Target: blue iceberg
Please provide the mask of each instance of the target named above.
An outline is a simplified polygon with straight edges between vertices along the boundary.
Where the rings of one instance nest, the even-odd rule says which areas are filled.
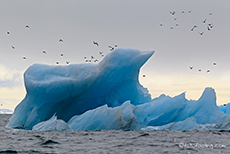
[[[57,130],[80,129],[84,130],[107,129],[127,129],[150,130],[162,130],[166,129],[177,130],[206,129],[230,129],[230,115],[226,114],[227,110],[216,105],[216,95],[214,89],[210,88],[206,88],[199,100],[187,100],[184,93],[174,97],[167,96],[163,94],[156,98],[152,99],[147,89],[140,84],[138,77],[141,66],[153,55],[154,51],[141,51],[133,49],[116,49],[106,55],[102,61],[97,64],[75,64],[64,66],[52,66],[39,64],[35,64],[29,67],[24,74],[24,80],[27,93],[25,97],[22,101],[16,108],[6,127],[13,128],[20,128],[32,130]]]

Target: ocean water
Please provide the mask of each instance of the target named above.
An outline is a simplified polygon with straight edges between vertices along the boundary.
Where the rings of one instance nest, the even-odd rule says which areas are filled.
[[[156,154],[160,153],[169,154],[175,153],[188,154],[204,153],[205,154],[230,153],[230,131],[200,131],[196,130],[190,131],[150,131],[128,130],[107,130],[85,131],[81,130],[67,131],[51,131],[39,132],[20,130],[10,129],[4,128],[11,115],[0,115],[0,153],[41,154],[79,154],[83,153],[88,154],[145,154]]]

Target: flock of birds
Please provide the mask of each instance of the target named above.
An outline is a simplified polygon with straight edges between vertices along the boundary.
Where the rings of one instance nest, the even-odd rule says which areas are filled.
[[[90,62],[88,63],[95,62],[99,62],[99,59],[96,59],[94,55],[91,55],[90,58],[88,58],[85,56],[84,58],[85,62]],[[118,47],[116,43],[114,46],[109,45],[108,47],[110,51],[111,51]],[[96,46],[99,46],[99,43],[95,41],[91,42]],[[102,57],[104,57],[104,53],[101,51],[99,51],[99,55]],[[61,37],[58,41],[59,43],[63,43],[64,41]],[[16,49],[15,46],[11,45],[11,47],[14,51]],[[47,51],[45,50],[42,51],[43,54],[47,54]],[[25,60],[28,58],[25,56],[23,56],[22,59]],[[7,31],[6,34],[9,35],[10,35],[10,31]],[[25,28],[30,28],[30,26],[28,25],[26,25]],[[69,63],[70,65],[70,61],[66,61],[67,66]],[[63,57],[64,55],[65,54],[61,53],[60,56]],[[60,65],[59,61],[56,61],[57,66],[59,63]]]
[[[189,68],[191,71],[194,67],[193,66],[189,66]],[[204,72],[209,73],[210,73],[210,69],[208,69]],[[213,66],[216,66],[217,65],[215,61],[213,64]],[[203,70],[199,69],[197,70],[200,72]]]
[[[192,11],[190,10],[188,11],[183,11],[179,12],[173,11],[169,11],[169,14],[173,17],[174,21],[177,21],[177,19],[176,15],[180,13],[183,14],[187,14],[185,13],[191,14]],[[200,23],[204,24],[202,25],[202,28],[205,24],[207,31],[211,31],[214,26],[212,23],[208,23],[208,21],[206,17],[205,19],[203,19]],[[201,26],[196,25],[192,25],[190,31],[193,32],[198,31],[199,27],[201,27]],[[204,35],[205,31],[199,31],[198,34],[202,36]],[[210,69],[208,69],[206,70],[204,71],[208,73],[212,72],[210,70]],[[195,68],[193,66],[189,66],[190,71],[191,70]],[[163,27],[163,23],[159,23],[160,27]],[[177,23],[174,25],[177,27],[180,25]],[[216,62],[213,62],[213,65],[216,66]],[[171,25],[170,29],[174,29],[173,25],[172,27]],[[200,69],[197,70],[200,72],[202,72],[202,70]],[[209,13],[209,16],[212,16],[212,13]]]
[[[95,58],[95,56],[94,55],[90,55],[88,59],[85,55],[84,58],[85,62],[89,63],[94,62],[99,62],[99,59]],[[208,23],[206,18],[202,22],[203,24],[207,24],[207,30],[210,31],[211,31],[213,27],[214,27],[212,23]],[[173,17],[176,22],[177,20],[176,14],[180,13],[180,12],[173,11],[169,11],[169,14]],[[198,29],[198,25],[193,25],[190,30],[191,30],[191,32],[197,31],[195,30]],[[113,45],[115,46],[108,46],[110,51],[115,50],[113,49],[117,48],[117,44]],[[182,11],[181,10],[181,14],[186,14],[186,13],[190,14],[192,12],[190,11]],[[99,46],[99,43],[95,41],[91,42],[96,46]],[[104,53],[101,51],[99,51],[99,55],[102,57],[104,57]],[[61,37],[58,41],[59,43],[63,43],[64,41]],[[204,31],[202,31],[200,32],[197,33],[202,36],[204,33]],[[191,70],[195,68],[193,66],[189,66],[190,71]],[[23,60],[26,60],[27,58],[26,56],[22,56]],[[15,46],[11,45],[11,47],[14,51],[15,50]],[[28,25],[27,25],[24,27],[28,29],[31,27]],[[43,54],[47,54],[47,53],[44,49],[42,52]],[[209,69],[205,71],[208,73],[210,73],[210,69]],[[70,65],[70,61],[66,61],[67,66],[69,63]],[[62,53],[59,55],[62,57],[65,55]],[[7,31],[7,35],[10,35],[10,33],[11,32]],[[162,27],[163,25],[163,23],[158,24]],[[59,61],[56,61],[57,66],[59,63],[60,65]],[[180,24],[176,23],[176,27],[180,26],[178,25]],[[199,69],[197,70],[200,72],[203,70]],[[175,27],[170,27],[170,29],[173,29]],[[214,61],[213,65],[215,66],[216,64]],[[209,13],[210,17],[212,14],[213,13]],[[145,77],[145,74],[142,76]]]
[[[212,23],[208,23],[208,22],[207,18],[204,19],[200,22],[203,23],[206,27],[207,31],[211,31],[214,26]],[[176,14],[180,13],[180,12],[173,11],[169,11],[169,13],[173,18],[176,22],[177,20]],[[198,25],[197,25],[192,25],[190,29],[191,32],[197,31],[195,30],[200,28],[199,27]],[[191,14],[192,11],[190,9],[189,11],[185,12],[187,11],[181,11],[181,15],[182,14],[187,14],[185,13]],[[199,31],[198,34],[202,36],[203,34],[204,36],[204,31]],[[160,26],[163,27],[163,23],[159,23]],[[174,25],[177,27],[180,25],[177,23]],[[170,29],[174,29],[174,26],[171,26]],[[212,16],[212,13],[209,13],[210,16]]]

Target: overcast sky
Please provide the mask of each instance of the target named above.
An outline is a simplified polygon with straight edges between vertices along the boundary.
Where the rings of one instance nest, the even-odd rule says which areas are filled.
[[[116,44],[121,48],[133,48],[141,50],[155,50],[155,53],[143,67],[141,71],[140,81],[144,86],[148,88],[154,98],[164,93],[173,97],[187,90],[186,97],[189,99],[198,99],[205,87],[210,86],[216,90],[217,96],[217,103],[222,104],[230,102],[230,86],[229,82],[230,74],[229,66],[230,48],[230,21],[228,17],[230,14],[230,0],[224,0],[142,0],[138,1],[118,0],[99,0],[95,1],[83,0],[41,0],[37,1],[25,0],[1,0],[0,5],[0,50],[1,54],[0,59],[0,103],[4,104],[5,108],[13,109],[25,96],[25,92],[23,84],[23,73],[28,67],[34,63],[41,63],[55,65],[57,60],[64,66],[67,60],[71,63],[84,63],[84,56],[89,57],[92,55],[101,59],[99,51],[103,51],[106,55],[109,51],[108,45],[114,46]],[[99,42],[99,47],[93,45],[93,41]],[[192,32],[191,29],[194,25],[198,26]],[[60,37],[65,42],[59,42]],[[42,54],[44,49],[48,54]],[[27,60],[22,60],[24,55]],[[174,15],[169,13],[175,11]],[[29,28],[24,27],[29,24]],[[11,49],[13,45],[16,49]],[[63,53],[63,58],[59,55]],[[216,61],[216,66],[212,64]],[[188,68],[193,65],[193,69]],[[145,74],[145,79],[141,76]],[[210,73],[205,72],[209,69]],[[210,32],[207,27],[211,28]],[[208,25],[212,24],[212,28]],[[203,35],[198,34],[203,32]]]

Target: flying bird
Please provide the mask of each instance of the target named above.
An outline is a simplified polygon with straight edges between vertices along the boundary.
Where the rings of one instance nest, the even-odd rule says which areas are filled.
[[[185,11],[182,11],[182,13],[185,13]]]
[[[102,54],[104,52],[100,52],[99,50],[99,54]]]
[[[209,71],[211,70],[207,70],[207,73],[211,72]]]
[[[94,56],[91,56],[91,59],[94,59]]]
[[[191,13],[191,9],[190,11],[187,12],[190,13]]]
[[[94,62],[98,62],[98,59],[97,59],[95,60],[94,61]]]
[[[10,47],[13,49],[15,49],[15,47],[13,46]]]
[[[173,15],[175,15],[176,12],[174,11],[171,12],[170,10],[170,14]]]
[[[201,69],[199,69],[199,72],[201,72]]]
[[[190,69],[193,69],[193,66],[189,66]]]
[[[142,76],[145,77],[145,74]]]
[[[26,25],[25,28],[30,28],[29,25]]]
[[[63,57],[63,53],[59,54],[62,56],[60,57]]]
[[[58,60],[56,63],[57,64],[59,64]]]
[[[214,62],[213,65],[216,65],[216,62]]]
[[[207,22],[206,21],[206,20],[207,19],[203,20],[203,23]]]
[[[99,46],[98,42],[94,41],[93,40],[93,44],[96,44],[94,45]]]
[[[23,56],[23,60],[27,59],[25,58],[27,57]]]
[[[87,57],[84,57],[85,60]]]
[[[8,36],[10,33],[8,30],[7,32]]]
[[[110,51],[114,50],[114,47],[110,46],[108,46],[110,49]]]
[[[59,42],[64,42],[63,39],[59,39]]]
[[[196,25],[192,27],[191,30],[192,32],[197,26]]]
[[[70,62],[71,61],[66,61],[66,64],[69,64]]]
[[[211,30],[212,29],[208,26],[207,28],[209,32]]]
[[[47,51],[43,50],[43,54],[46,54],[46,52]]]
[[[162,23],[159,24],[162,28],[163,24]]]
[[[198,33],[201,35],[202,35],[205,33],[203,32]]]

